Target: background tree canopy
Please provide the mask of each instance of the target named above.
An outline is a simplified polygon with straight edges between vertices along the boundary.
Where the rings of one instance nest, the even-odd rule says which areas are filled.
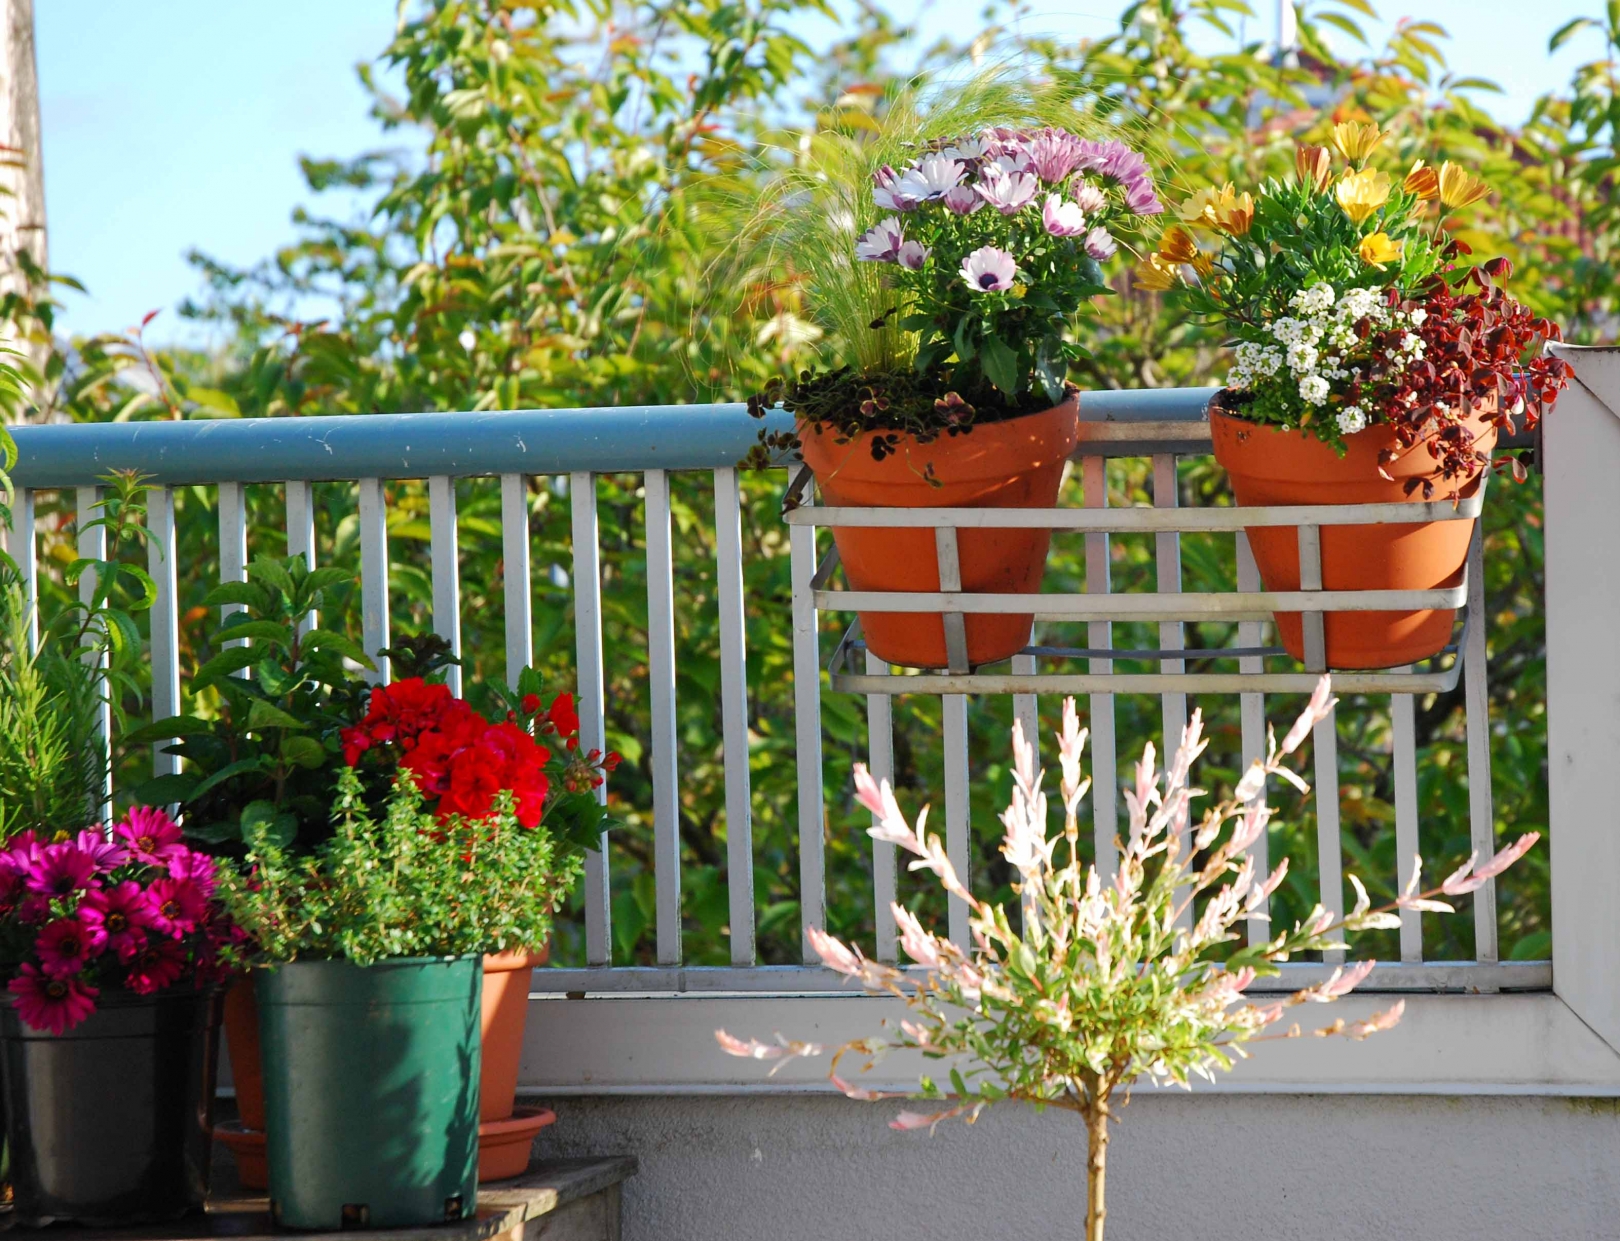
[[[1490,86],[1446,65],[1438,26],[1407,21],[1387,46],[1340,59],[1322,41],[1328,27],[1357,36],[1368,0],[1314,0],[1301,6],[1299,55],[1274,65],[1254,46],[1206,55],[1195,30],[1231,32],[1244,0],[1143,0],[1124,9],[1115,35],[1076,47],[989,30],[969,43],[924,46],[873,2],[857,8],[832,46],[812,49],[793,33],[803,13],[829,11],[822,0],[687,0],[615,5],[595,0],[443,0],[405,5],[395,40],[378,55],[406,87],[396,99],[363,67],[383,141],[406,149],[303,164],[313,203],[331,189],[360,192],[373,208],[363,222],[300,211],[299,241],[245,270],[194,255],[205,289],[181,313],[219,328],[226,343],[212,352],[148,349],[139,335],[59,341],[52,331],[54,307],[73,282],[33,269],[27,286],[0,297],[0,318],[48,352],[46,365],[0,398],[13,420],[261,417],[738,400],[839,345],[803,306],[791,260],[726,279],[738,208],[820,131],[866,132],[900,89],[988,58],[1023,63],[1149,150],[1171,201],[1206,183],[1286,174],[1297,140],[1322,141],[1334,121],[1372,118],[1392,132],[1395,152],[1463,162],[1493,187],[1463,236],[1479,256],[1512,259],[1517,294],[1579,341],[1613,339],[1616,324],[1617,0],[1584,24],[1604,31],[1611,58],[1585,66],[1516,130],[1499,125],[1475,101]],[[746,481],[749,670],[760,952],[765,961],[791,961],[799,951],[786,537],[776,515],[780,475]],[[707,478],[680,476],[675,491],[686,958],[700,964],[727,960],[712,497]],[[611,786],[628,825],[613,843],[615,960],[651,960],[653,899],[646,681],[646,593],[639,476],[600,482],[610,743],[627,756]],[[1545,726],[1539,477],[1524,486],[1495,486],[1486,507],[1496,814],[1503,832],[1546,826]],[[1124,279],[1095,317],[1081,387],[1146,387],[1214,382],[1225,366],[1219,337]],[[826,696],[830,929],[859,939],[871,932],[870,849],[847,791],[849,764],[866,747],[863,702]],[[1342,711],[1345,844],[1359,873],[1393,886],[1395,863],[1387,701],[1362,701]],[[460,483],[465,643],[470,675],[502,676],[498,489],[492,479]],[[1419,703],[1424,854],[1445,866],[1469,851],[1460,690]],[[989,829],[1006,793],[1008,703],[984,700],[973,713],[977,884],[988,895],[1007,880]],[[212,620],[199,603],[218,573],[211,489],[180,495],[183,666],[204,661]],[[429,628],[426,488],[390,486],[395,634]],[[941,787],[937,700],[897,699],[897,778],[910,810]],[[1545,851],[1509,874],[1500,896],[1504,954],[1538,959],[1549,953]],[[565,573],[535,577],[536,657],[557,689],[572,682],[573,620]],[[1284,806],[1271,848],[1296,862],[1281,913],[1299,914],[1315,900],[1314,821],[1309,805]],[[538,565],[571,563],[565,480],[532,480],[530,533]],[[357,564],[352,487],[317,486],[322,562]],[[1240,760],[1236,701],[1203,700],[1216,739],[1204,775],[1231,779]],[[250,540],[256,552],[284,553],[280,488],[250,487]],[[1183,568],[1190,589],[1231,586],[1230,548],[1188,537]],[[1156,700],[1120,698],[1122,756],[1159,731]],[[1118,588],[1151,588],[1151,542],[1116,539]],[[1208,460],[1182,464],[1184,503],[1226,503],[1224,479]],[[1467,915],[1425,926],[1428,956],[1472,955]],[[64,497],[41,504],[48,562],[70,562]],[[1147,499],[1146,462],[1116,462],[1109,473],[1115,503]],[[1054,586],[1083,581],[1080,547],[1057,544]],[[121,756],[126,788],[150,770],[146,751]],[[562,926],[557,960],[581,960],[578,932]],[[1189,647],[1225,642],[1220,626],[1189,627]],[[1121,646],[1155,644],[1120,625]],[[930,897],[904,880],[904,897],[925,907]]]

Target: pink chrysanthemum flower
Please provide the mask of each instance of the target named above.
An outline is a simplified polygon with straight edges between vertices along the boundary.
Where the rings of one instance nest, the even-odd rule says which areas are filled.
[[[93,927],[76,917],[64,917],[53,920],[42,929],[35,942],[35,951],[46,974],[54,978],[65,978],[79,973],[93,956],[98,955],[106,944],[106,937],[99,927]]]
[[[186,963],[184,951],[171,940],[155,940],[146,945],[130,965],[126,978],[127,989],[139,995],[148,995],[173,985],[183,975]]]
[[[31,892],[50,898],[65,898],[78,891],[92,887],[97,871],[95,860],[74,842],[65,841],[50,845],[39,851],[28,871],[26,883]]]
[[[137,882],[127,880],[114,886],[86,894],[78,910],[78,917],[104,937],[105,949],[116,954],[121,962],[127,963],[137,955],[146,943],[146,929],[152,925],[151,901]]]
[[[196,880],[166,877],[154,880],[147,890],[151,923],[154,930],[177,939],[196,930],[206,920],[208,913],[208,897]]]
[[[133,860],[150,865],[166,867],[171,857],[184,848],[181,830],[165,811],[154,807],[136,806],[130,810],[124,821],[115,826],[115,835],[126,845]]]
[[[20,1018],[25,1025],[37,1030],[47,1030],[59,1035],[79,1024],[95,1011],[95,1000],[100,991],[75,978],[59,979],[48,976],[32,963],[23,963],[18,974],[8,985]]]

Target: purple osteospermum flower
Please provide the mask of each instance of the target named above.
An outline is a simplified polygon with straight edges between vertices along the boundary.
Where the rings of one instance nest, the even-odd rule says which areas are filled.
[[[115,826],[115,835],[128,849],[132,860],[150,865],[166,867],[171,857],[185,848],[181,830],[165,811],[155,807],[137,806],[130,810],[124,821]]]
[[[84,829],[76,835],[75,842],[79,848],[91,857],[99,873],[109,873],[129,860],[128,850],[120,843],[109,840],[103,832],[97,829]]]
[[[1064,201],[1058,194],[1047,196],[1042,212],[1043,226],[1050,235],[1060,237],[1071,237],[1080,235],[1086,231],[1087,225],[1085,215],[1076,203]]]
[[[51,898],[44,894],[31,892],[17,905],[16,914],[18,921],[26,925],[35,925],[45,921],[51,916]]]
[[[61,898],[91,886],[98,870],[93,858],[72,841],[64,842],[47,846],[39,852],[29,870],[26,881],[29,891],[50,898]]]
[[[858,239],[855,249],[857,260],[869,262],[893,262],[897,260],[904,240],[901,222],[894,216],[880,221]]]
[[[970,186],[962,185],[949,190],[941,199],[942,204],[951,212],[958,215],[968,215],[986,205],[984,199]]]
[[[168,870],[170,877],[176,879],[187,879],[194,882],[208,895],[213,895],[217,882],[217,860],[209,855],[186,848],[170,859]]]
[[[186,962],[183,950],[171,941],[159,940],[148,944],[134,960],[126,976],[126,986],[136,994],[147,995],[170,986],[182,976]]]
[[[201,886],[191,879],[160,878],[151,884],[147,893],[150,909],[151,926],[160,933],[177,939],[193,931],[207,919],[208,899]]]
[[[1150,182],[1145,181],[1126,187],[1126,207],[1135,214],[1145,216],[1157,215],[1163,212],[1164,207]]]
[[[54,978],[66,978],[79,973],[91,957],[99,954],[106,942],[104,936],[76,917],[63,917],[48,923],[36,938],[35,950],[45,973]]]
[[[1100,263],[1114,256],[1117,250],[1117,243],[1104,227],[1093,227],[1087,234],[1084,245],[1089,256]]]
[[[963,166],[955,160],[940,156],[932,156],[921,161],[902,175],[894,188],[895,193],[918,202],[935,200],[960,184],[965,173]]]
[[[1154,190],[1146,162],[1139,153],[1116,140],[1081,142],[1078,166],[1116,181],[1124,190],[1128,208],[1137,215],[1149,215],[1161,213],[1163,208]]]
[[[1079,142],[1074,136],[1060,129],[1049,128],[1038,133],[1028,145],[1029,168],[1045,183],[1055,185],[1071,174],[1079,162]]]
[[[152,925],[151,900],[137,882],[127,880],[114,886],[88,893],[80,905],[77,915],[93,930],[103,937],[106,950],[114,952],[126,965],[146,944],[145,930]]]
[[[915,201],[898,192],[899,176],[891,166],[884,165],[873,174],[874,184],[874,200],[880,208],[891,211],[900,212],[910,211],[917,205]]]
[[[48,976],[31,963],[23,963],[19,975],[7,985],[22,1023],[34,1029],[47,1029],[59,1035],[83,1021],[94,1012],[98,990],[75,979],[59,979]]]
[[[1003,291],[1012,287],[1016,274],[1016,263],[1012,255],[994,246],[985,246],[971,253],[963,260],[961,271],[964,278],[974,289],[981,291]]]
[[[1094,214],[1101,211],[1107,204],[1106,196],[1100,188],[1087,182],[1081,182],[1072,189],[1073,200],[1080,209],[1088,214]]]
[[[920,243],[913,240],[908,240],[902,244],[898,253],[898,262],[903,266],[914,271],[921,270],[931,250]]]
[[[980,195],[993,207],[1005,215],[1012,215],[1030,203],[1039,189],[1039,180],[1031,173],[1004,173],[980,182],[976,188]]]

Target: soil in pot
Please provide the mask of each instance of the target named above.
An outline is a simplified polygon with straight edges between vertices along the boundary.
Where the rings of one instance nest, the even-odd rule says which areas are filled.
[[[264,1073],[271,1211],[278,1224],[297,1228],[327,1230],[424,1226],[475,1214],[479,1111],[481,958],[469,956],[449,959],[394,959],[363,968],[344,961],[300,961],[265,970],[257,977]]]
[[[840,445],[830,430],[818,435],[805,426],[799,429],[804,459],[813,469],[823,503],[837,507],[1047,508],[1055,505],[1065,463],[1078,441],[1078,393],[1054,408],[976,427],[959,436],[943,435],[925,445],[903,435],[895,452],[874,461],[868,433]],[[860,591],[938,592],[940,585],[934,530],[835,526],[834,537],[850,588]],[[1048,529],[960,529],[958,538],[962,585],[965,592],[1033,594],[1041,587],[1050,540]],[[937,669],[948,664],[943,619],[938,613],[861,612],[861,627],[869,649],[888,663]],[[1008,658],[1029,643],[1033,613],[966,616],[968,662],[974,666]],[[924,476],[930,466],[938,487]]]
[[[220,1007],[217,993],[162,993],[145,997],[104,989],[94,1014],[61,1036],[24,1027],[11,1004],[0,1005],[0,1064],[16,1221],[39,1227],[58,1219],[102,1226],[162,1221],[201,1209],[207,1194]]]
[[[1229,475],[1235,498],[1240,506],[1394,503],[1422,500],[1421,489],[1409,495],[1404,486],[1412,478],[1434,479],[1438,497],[1451,489],[1439,480],[1438,467],[1424,443],[1412,447],[1384,467],[1391,480],[1379,475],[1379,452],[1397,446],[1392,429],[1379,424],[1344,438],[1348,452],[1342,458],[1312,434],[1251,423],[1212,407],[1210,417],[1214,455]],[[1456,521],[1321,527],[1322,586],[1330,590],[1437,589],[1460,583],[1474,522]],[[1448,609],[1399,612],[1331,612],[1324,617],[1327,664],[1332,669],[1370,669],[1396,667],[1434,656],[1450,642],[1456,611]],[[1246,532],[1266,589],[1293,592],[1300,586],[1297,527],[1255,528]],[[1302,621],[1298,613],[1276,614],[1280,642],[1294,658],[1304,659]],[[1467,419],[1480,450],[1488,453],[1495,445],[1494,412],[1481,411]]]

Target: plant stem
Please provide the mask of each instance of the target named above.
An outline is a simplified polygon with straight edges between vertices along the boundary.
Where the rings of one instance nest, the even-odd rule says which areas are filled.
[[[1088,1194],[1085,1241],[1103,1241],[1106,1217],[1105,1184],[1109,1112],[1106,1098],[1095,1101],[1085,1114],[1088,1134],[1087,1190]]]

